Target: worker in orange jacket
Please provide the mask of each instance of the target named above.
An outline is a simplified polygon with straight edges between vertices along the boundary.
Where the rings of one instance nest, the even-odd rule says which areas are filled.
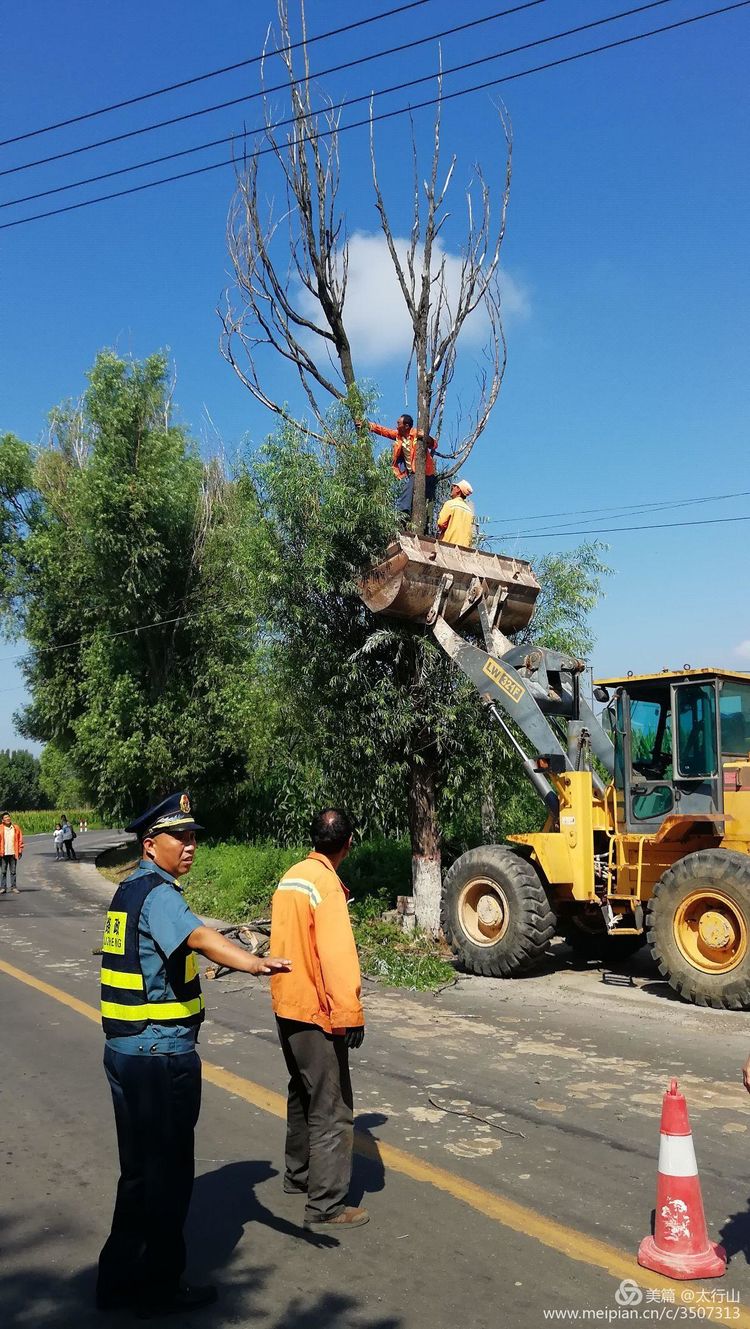
[[[347,906],[348,892],[336,873],[351,848],[353,826],[345,811],[330,808],[317,814],[312,823],[313,852],[286,872],[272,899],[271,952],[280,946],[291,963],[291,971],[271,976],[272,999],[281,1045],[289,1073],[284,1190],[307,1195],[304,1227],[319,1230],[361,1226],[370,1219],[366,1210],[346,1205],[351,1176],[353,1140],[353,1097],[348,1061],[349,1050],[360,1046],[364,1037],[364,1016],[360,998],[361,980],[358,957]]]
[[[412,511],[417,442],[424,434],[415,428],[413,418],[406,413],[397,419],[395,430],[369,421],[368,428],[373,433],[393,440],[392,469],[395,476],[405,482],[396,502],[396,510],[410,516]],[[428,434],[426,442],[425,473],[425,491],[428,508],[428,527],[431,523],[437,484],[435,457],[438,441]]]
[[[17,880],[17,863],[22,856],[24,844],[21,826],[13,822],[9,813],[4,812],[0,821],[0,894],[5,894],[7,890],[7,882],[9,877],[11,893],[18,893]]]

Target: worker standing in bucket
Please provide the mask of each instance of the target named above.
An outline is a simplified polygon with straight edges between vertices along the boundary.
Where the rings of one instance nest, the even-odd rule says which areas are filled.
[[[367,422],[370,432],[393,440],[393,446],[391,463],[394,475],[404,482],[396,502],[396,510],[410,517],[412,511],[417,447],[418,440],[423,437],[422,431],[415,428],[413,418],[408,414],[403,414],[397,420],[395,429],[380,425],[374,422]],[[427,506],[428,528],[431,523],[436,491],[437,480],[435,458],[437,440],[428,435],[426,441],[425,466],[425,495]]]
[[[474,511],[472,506],[467,500],[474,490],[467,480],[460,480],[451,486],[450,497],[442,506],[437,521],[438,537],[441,542],[456,544],[470,548],[474,548]]]

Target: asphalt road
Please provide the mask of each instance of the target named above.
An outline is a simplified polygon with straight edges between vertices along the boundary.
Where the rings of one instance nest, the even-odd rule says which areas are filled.
[[[492,1329],[501,1324],[533,1329],[563,1316],[646,1324],[657,1318],[749,1324],[750,1104],[739,1074],[750,1040],[747,1015],[696,1010],[673,1000],[643,959],[636,962],[637,987],[622,989],[602,984],[600,971],[575,969],[562,951],[545,973],[520,981],[464,980],[437,995],[419,996],[366,984],[368,1037],[352,1060],[359,1133],[351,1199],[368,1205],[372,1223],[337,1239],[313,1239],[302,1232],[300,1201],[281,1192],[284,1075],[264,981],[236,975],[205,985],[209,1017],[201,1035],[205,1085],[197,1148],[198,1174],[189,1224],[190,1275],[220,1284],[220,1304],[183,1322],[259,1326],[263,1329]],[[0,1194],[2,1326],[86,1326],[103,1321],[92,1309],[94,1264],[110,1220],[117,1170],[114,1128],[97,1024],[98,960],[93,956],[111,889],[91,868],[96,851],[122,837],[91,832],[76,841],[83,865],[55,864],[50,837],[32,837],[19,871],[20,895],[0,897],[0,1009],[3,1013],[0,1140],[5,1168]],[[672,1074],[687,1092],[710,1232],[724,1241],[731,1259],[720,1282],[683,1286],[637,1269],[634,1256],[654,1208],[661,1096]],[[622,1279],[638,1280],[640,1301],[617,1302]],[[110,1322],[128,1324],[129,1315],[118,1312]]]

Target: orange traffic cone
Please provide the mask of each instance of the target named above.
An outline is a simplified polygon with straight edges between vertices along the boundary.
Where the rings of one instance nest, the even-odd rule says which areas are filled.
[[[663,1101],[657,1185],[655,1232],[640,1243],[637,1262],[642,1266],[675,1279],[698,1279],[722,1276],[726,1268],[726,1253],[722,1247],[711,1242],[708,1237],[696,1160],[685,1097],[678,1090],[677,1081],[673,1079]]]

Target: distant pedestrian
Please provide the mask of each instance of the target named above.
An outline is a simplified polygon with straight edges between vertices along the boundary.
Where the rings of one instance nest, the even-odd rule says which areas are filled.
[[[59,861],[64,858],[63,839],[63,832],[61,823],[59,821],[56,825],[53,836],[55,848],[55,860]]]
[[[290,868],[278,885],[272,900],[271,950],[284,946],[292,971],[271,975],[271,993],[282,1049],[289,1073],[284,1190],[307,1195],[304,1224],[307,1229],[354,1227],[369,1222],[366,1209],[346,1205],[351,1178],[353,1142],[353,1097],[348,1061],[349,1049],[360,1047],[364,1038],[364,1016],[360,998],[361,984],[359,962],[347,906],[348,893],[336,872],[351,848],[353,827],[346,813],[333,808],[317,813],[312,824],[313,850],[305,860]]]
[[[23,854],[23,836],[21,827],[13,822],[9,813],[5,812],[2,816],[0,827],[0,835],[2,839],[2,853],[0,867],[0,894],[7,894],[7,884],[9,879],[11,893],[18,893],[17,882],[17,864]]]
[[[64,814],[61,818],[62,836],[62,840],[67,860],[72,861],[78,861],[73,844],[76,834],[72,826]]]

